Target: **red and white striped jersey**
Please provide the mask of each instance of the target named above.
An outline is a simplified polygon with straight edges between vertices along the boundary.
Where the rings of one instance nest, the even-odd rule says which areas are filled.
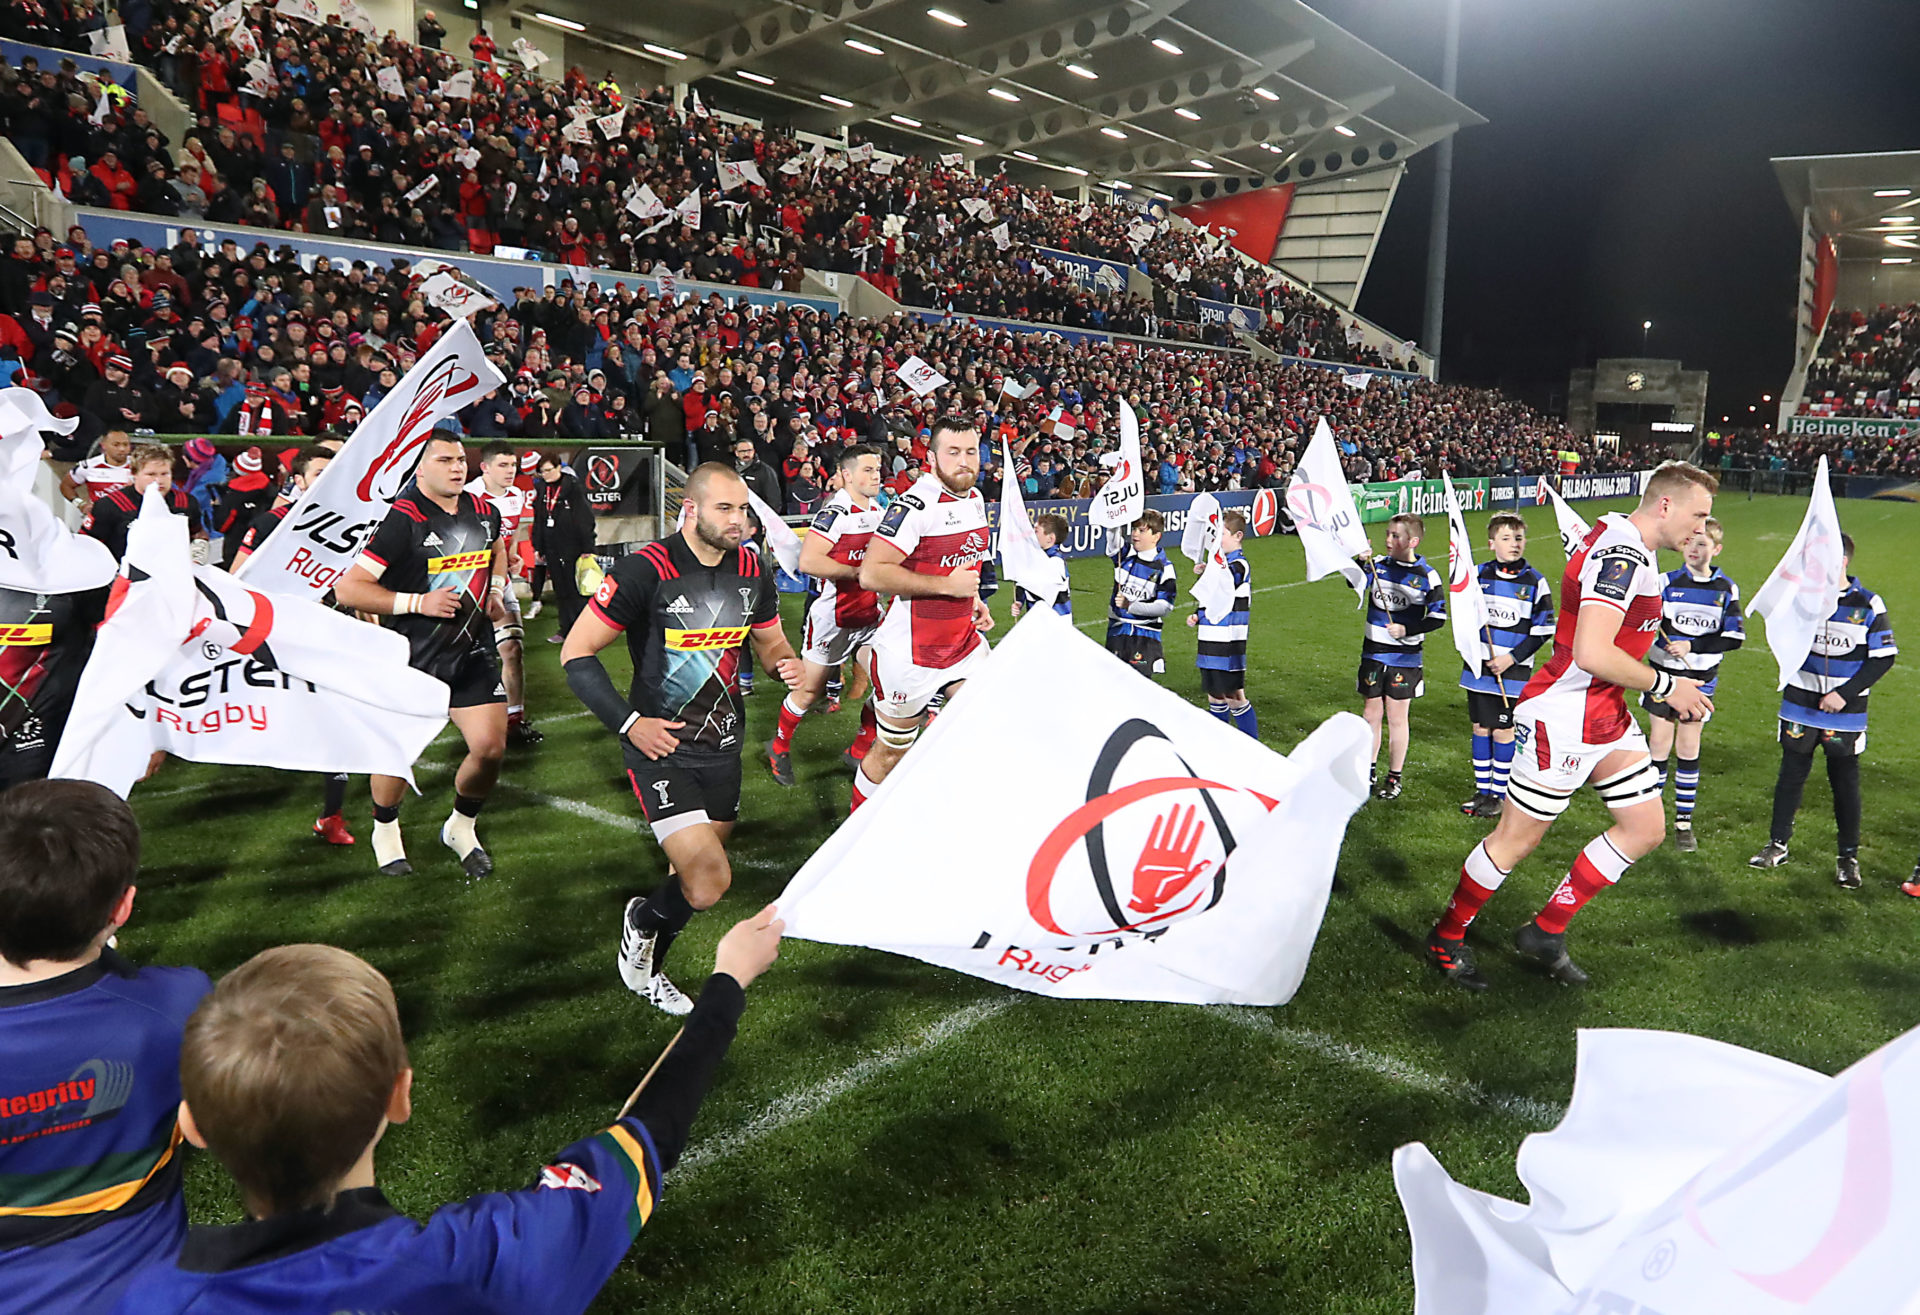
[[[857,505],[851,493],[843,489],[834,492],[815,514],[808,532],[829,544],[828,555],[836,562],[857,567],[864,559],[870,539],[881,523],[882,509],[876,501],[863,508]],[[833,607],[835,623],[843,627],[874,626],[880,619],[879,595],[853,581],[822,579],[820,583],[820,599]]]
[[[1625,616],[1614,640],[1615,647],[1637,661],[1644,658],[1657,636],[1661,620],[1664,576],[1658,568],[1656,554],[1627,516],[1615,513],[1602,516],[1567,564],[1561,587],[1560,606],[1550,660],[1531,677],[1523,691],[1522,700],[1584,693],[1581,740],[1588,745],[1605,745],[1627,731],[1633,725],[1621,687],[1596,678],[1575,664],[1572,650],[1580,610],[1587,604],[1603,604],[1620,610]]]
[[[903,552],[903,566],[919,574],[944,575],[978,566],[990,556],[990,541],[985,501],[977,487],[961,497],[950,492],[930,473],[921,476],[909,490],[894,497],[873,537]],[[898,599],[888,611],[879,631],[878,641],[890,647],[909,642],[912,664],[941,670],[957,664],[984,641],[971,622],[975,596]]]
[[[501,537],[510,542],[528,514],[531,504],[531,491],[520,487],[517,483],[510,485],[503,494],[495,495],[488,492],[483,478],[477,477],[464,487],[464,491],[479,499],[487,499],[499,513],[502,523]]]
[[[95,455],[72,468],[71,478],[85,488],[89,502],[96,501],[105,494],[132,482],[132,468],[130,463],[115,465],[107,461],[104,455]]]

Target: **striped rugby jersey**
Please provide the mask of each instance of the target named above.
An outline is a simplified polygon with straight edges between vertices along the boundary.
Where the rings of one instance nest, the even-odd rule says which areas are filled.
[[[1498,677],[1464,667],[1458,684],[1467,691],[1518,698],[1531,674],[1531,658],[1554,635],[1555,617],[1550,589],[1544,575],[1521,558],[1512,563],[1482,562],[1477,572],[1488,615],[1491,646],[1483,661],[1503,653],[1513,658],[1513,665]]]
[[[1151,557],[1143,557],[1130,550],[1115,560],[1114,591],[1130,605],[1159,601],[1167,606],[1158,616],[1141,616],[1119,609],[1109,600],[1109,622],[1106,638],[1129,637],[1161,638],[1166,609],[1170,610],[1177,593],[1177,579],[1173,565],[1164,552],[1157,549]]]
[[[1738,586],[1717,567],[1704,579],[1695,577],[1685,565],[1666,574],[1662,597],[1662,622],[1648,661],[1656,667],[1705,683],[1713,682],[1725,654],[1739,648],[1745,639]],[[1689,652],[1675,655],[1666,648],[1669,640],[1688,642]]]
[[[1250,614],[1250,567],[1240,550],[1225,554],[1234,584],[1233,609],[1221,618],[1211,617],[1204,608],[1199,608],[1197,632],[1198,646],[1196,666],[1201,669],[1240,672],[1246,670],[1246,647]]]
[[[1374,560],[1367,600],[1363,655],[1389,666],[1420,667],[1425,634],[1438,628],[1445,621],[1447,590],[1444,578],[1423,556],[1416,555],[1412,562],[1402,562],[1383,554]],[[1398,640],[1389,635],[1387,627],[1395,623],[1405,626],[1408,633]]]
[[[1779,716],[1783,720],[1820,729],[1857,733],[1867,730],[1869,689],[1898,653],[1883,599],[1851,576],[1831,616],[1816,631],[1814,643],[1805,661],[1783,690]],[[1824,694],[1838,691],[1847,699],[1845,708],[1836,714],[1817,707]]]

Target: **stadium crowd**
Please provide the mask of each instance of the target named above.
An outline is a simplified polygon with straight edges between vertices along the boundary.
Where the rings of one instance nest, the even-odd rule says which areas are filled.
[[[1864,309],[1834,309],[1809,372],[1800,412],[1819,416],[1915,419],[1920,416],[1920,303]]]
[[[797,287],[803,267],[864,276],[888,294],[937,308],[1221,344],[1235,339],[1218,315],[1203,329],[1201,299],[1259,309],[1270,318],[1269,344],[1289,353],[1377,365],[1332,306],[1246,263],[1223,238],[1144,219],[1132,205],[1082,205],[1047,190],[967,173],[957,157],[881,157],[866,146],[825,154],[794,137],[710,115],[696,98],[677,108],[664,87],[630,101],[610,77],[593,84],[578,67],[547,81],[476,36],[471,61],[390,34],[378,42],[333,19],[318,28],[262,5],[248,8],[242,27],[215,33],[212,3],[162,0],[127,20],[135,55],[198,114],[187,140],[173,143],[115,88],[100,88],[71,67],[0,69],[0,123],[42,175],[75,202],[198,220],[485,253],[501,245],[541,251],[566,264],[654,272],[751,287]],[[1142,268],[1157,281],[1152,299],[1129,294],[1123,280],[1074,282],[1039,246]],[[98,16],[76,7],[65,24],[16,10],[3,31],[25,40],[80,43]],[[751,162],[757,182],[722,177],[722,164]],[[698,196],[698,215],[674,209]],[[470,92],[452,81],[471,74]]]
[[[1748,470],[1772,472],[1813,473],[1821,456],[1826,456],[1833,474],[1920,477],[1920,419],[1916,419],[1906,431],[1882,438],[1852,435],[1788,435],[1762,427],[1709,435],[1705,449],[1706,464],[1720,471]]]

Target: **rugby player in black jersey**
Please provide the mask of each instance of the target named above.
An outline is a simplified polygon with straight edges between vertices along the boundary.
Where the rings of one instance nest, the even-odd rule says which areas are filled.
[[[499,513],[490,502],[464,491],[468,463],[460,438],[438,433],[426,441],[414,478],[399,494],[358,560],[335,584],[335,597],[345,606],[384,617],[383,623],[408,638],[412,666],[443,681],[450,689],[449,716],[464,737],[468,751],[456,774],[454,808],[440,832],[470,878],[489,875],[494,865],[476,835],[475,820],[496,782],[506,743],[506,700],[492,622],[504,619],[505,562]],[[402,778],[375,775],[371,779],[374,822],[373,848],[381,873],[410,874],[397,818],[407,784]]]
[[[685,489],[691,510],[678,531],[619,560],[567,634],[561,657],[570,688],[621,741],[627,778],[670,865],[664,882],[648,897],[629,900],[623,920],[618,969],[627,987],[669,1014],[685,1015],[693,1006],[661,970],[672,940],[694,912],[715,905],[731,884],[725,845],[738,815],[745,722],[739,683],[742,640],[748,640],[762,665],[791,689],[800,687],[805,673],[780,624],[776,586],[757,551],[744,546],[749,514],[749,488],[731,468],[710,462],[693,470]],[[626,698],[616,690],[597,654],[624,634],[632,657],[633,678]]]

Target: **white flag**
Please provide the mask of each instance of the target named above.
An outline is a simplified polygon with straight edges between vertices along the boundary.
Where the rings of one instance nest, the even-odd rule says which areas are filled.
[[[1145,483],[1137,417],[1127,401],[1123,397],[1119,401],[1120,451],[1102,458],[1104,464],[1112,457],[1112,474],[1095,496],[1089,509],[1089,519],[1094,526],[1111,529],[1123,529],[1139,519],[1145,508]]]
[[[1365,371],[1341,372],[1341,381],[1347,387],[1359,390],[1364,390],[1369,387],[1374,377],[1370,372]]]
[[[430,173],[425,179],[407,191],[404,198],[410,203],[416,203],[430,191],[437,187],[438,181],[438,176]]]
[[[777,902],[790,937],[886,950],[1028,991],[1059,997],[1272,1005],[1288,1001],[1300,984],[1324,910],[1347,820],[1365,797],[1368,732],[1359,717],[1339,712],[1286,758],[1132,672],[1049,608],[1037,608],[1017,624],[888,780],[807,862]],[[950,804],[957,791],[979,802],[986,824],[969,829],[965,844],[927,845],[926,819]],[[1047,726],[1047,753],[1007,753],[1038,725]]]
[[[236,51],[244,55],[258,55],[260,51],[258,40],[251,28],[242,23],[233,28],[230,38],[230,43]]]
[[[1012,240],[1008,223],[1004,221],[991,230],[991,236],[997,249],[1004,251],[1012,245]]]
[[[1354,558],[1371,558],[1372,551],[1340,463],[1337,446],[1325,417],[1319,418],[1313,439],[1290,477],[1286,496],[1287,506],[1298,531],[1306,557],[1306,580],[1313,581],[1338,572],[1357,592],[1365,587],[1366,572]]]
[[[97,539],[74,534],[33,489],[45,446],[40,434],[44,429],[70,435],[79,423],[77,419],[58,420],[47,413],[39,395],[24,387],[0,389],[0,587],[32,593],[59,594],[98,588],[110,582],[118,569],[110,549]]]
[[[608,114],[594,119],[594,124],[608,140],[617,138],[624,124],[625,108],[620,108]]]
[[[401,98],[404,94],[404,86],[397,68],[390,65],[376,69],[376,85],[381,94],[390,98]]]
[[[799,537],[774,509],[749,488],[750,504],[755,516],[760,520],[767,543],[780,567],[786,573],[796,577],[802,575],[799,566],[802,544]]]
[[[351,29],[365,36],[372,37],[377,35],[377,28],[371,17],[353,0],[340,0],[340,15],[344,24]]]
[[[1220,623],[1233,612],[1236,591],[1231,565],[1227,560],[1222,543],[1224,528],[1220,509],[1216,499],[1202,521],[1202,546],[1206,565],[1190,587],[1190,592],[1211,622]]]
[[[1136,222],[1128,228],[1126,235],[1130,245],[1137,249],[1143,247],[1153,239],[1156,234],[1155,226],[1147,222]]]
[[[471,100],[473,92],[474,76],[472,70],[463,69],[440,84],[439,94],[453,100]]]
[[[999,389],[1000,393],[1016,401],[1026,400],[1038,391],[1040,385],[1037,381],[1031,380],[1022,383],[1009,376],[1001,378]]]
[[[434,274],[423,282],[419,292],[427,302],[454,317],[463,319],[497,303],[482,289],[450,272],[443,271]]]
[[[798,176],[804,170],[803,158],[798,156],[790,158],[778,168],[778,172],[783,175],[790,176]]]
[[[709,112],[701,98],[697,88],[690,91],[691,107],[694,117],[703,118],[709,117]]]
[[[1065,561],[1049,555],[1041,545],[1027,511],[1009,446],[1003,436],[1002,441],[1003,463],[1002,494],[999,518],[998,550],[1004,576],[1037,599],[1040,607],[1050,607],[1069,588]]]
[[[674,214],[682,225],[698,229],[702,221],[702,213],[700,196],[697,189],[680,200],[674,207]]]
[[[520,60],[527,71],[535,71],[542,65],[550,61],[551,57],[537,48],[525,37],[515,39],[510,48]]]
[[[1449,518],[1448,595],[1447,605],[1455,647],[1466,667],[1477,673],[1490,655],[1490,626],[1485,597],[1480,587],[1462,511],[1448,472],[1442,469],[1442,480]]]
[[[243,17],[243,0],[230,0],[214,9],[209,16],[209,29],[213,35],[218,36],[223,34],[240,23]]]
[[[952,169],[961,167],[964,163],[964,154],[957,152],[940,154],[938,158],[940,164],[944,167]]]
[[[1093,207],[1089,204],[1083,204],[1076,213],[1076,220],[1083,223],[1089,220],[1093,217]]]
[[[850,149],[847,153],[847,157],[850,162],[857,164],[867,163],[875,157],[875,146],[871,143],[863,143]]]
[[[1562,543],[1564,556],[1570,560],[1591,532],[1591,527],[1569,505],[1543,474],[1539,479],[1536,496],[1543,496],[1551,501],[1555,512],[1557,528]]]
[[[461,318],[428,350],[362,422],[338,454],[290,510],[279,528],[236,572],[248,585],[273,592],[317,596],[326,592],[355,560],[401,488],[407,483],[434,425],[459,409],[481,401],[505,382],[486,358],[469,322]]]
[[[756,162],[749,160],[736,161],[722,161],[718,163],[718,182],[723,193],[743,185],[768,186]]]
[[[949,379],[921,358],[916,355],[910,357],[895,370],[896,378],[918,397],[924,397],[949,383]]]
[[[1823,454],[1818,465],[1809,505],[1793,542],[1748,606],[1748,613],[1766,617],[1766,638],[1778,664],[1778,687],[1782,689],[1811,653],[1819,628],[1832,616],[1847,582],[1842,533],[1831,492],[1827,462]]]
[[[1537,1315],[1541,1312],[1658,1312],[1668,1315],[1912,1315],[1915,1290],[1912,1250],[1916,1184],[1920,1182],[1920,1132],[1903,1116],[1902,1097],[1920,1084],[1920,1031],[1905,1034],[1835,1077],[1727,1044],[1671,1032],[1581,1030],[1572,1101],[1556,1129],[1525,1140],[1515,1166],[1530,1206],[1455,1184],[1425,1147],[1415,1142],[1394,1153],[1394,1176],[1409,1225],[1419,1315]]]
[[[1220,505],[1213,493],[1201,492],[1194,497],[1187,510],[1180,543],[1180,550],[1191,562],[1198,564],[1208,555],[1210,547],[1209,539],[1217,529]]]
[[[985,222],[993,217],[990,204],[984,199],[975,197],[961,198],[959,203],[964,212],[971,218]]]
[[[279,0],[275,7],[275,13],[317,25],[322,24],[323,18],[316,0]]]
[[[641,184],[627,199],[626,208],[640,219],[645,219],[667,215],[667,208],[648,185]]]

